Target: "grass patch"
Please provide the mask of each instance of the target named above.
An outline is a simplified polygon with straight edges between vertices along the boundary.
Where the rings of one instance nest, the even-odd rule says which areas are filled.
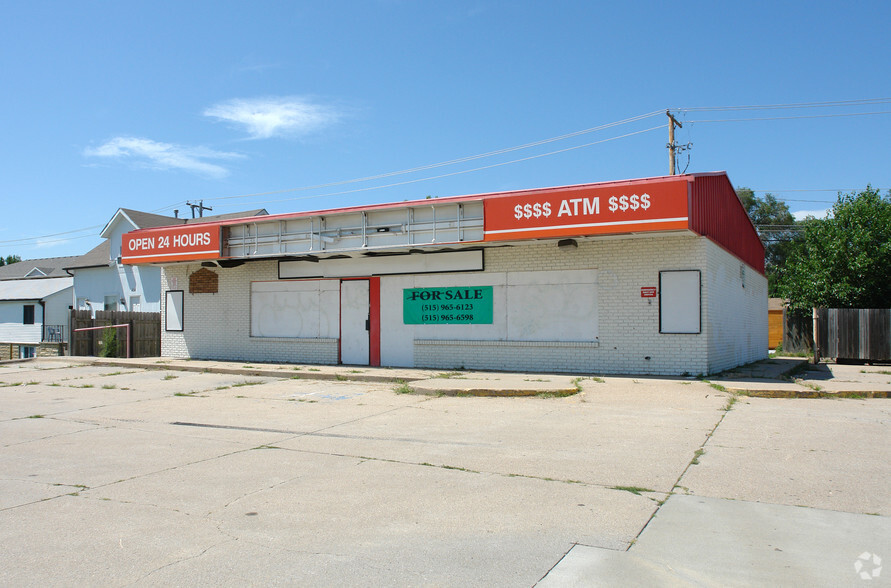
[[[74,387],[79,388],[86,389],[90,388],[94,388],[94,385],[92,384],[82,384],[84,385],[76,386]]]
[[[298,371],[302,369],[302,367],[300,366],[296,366],[291,368],[293,369],[291,370]]]
[[[727,392],[727,388],[720,384],[719,384],[712,382],[708,382],[709,386],[710,386],[715,389],[722,392]]]
[[[613,486],[609,489],[624,491],[640,496],[644,492],[654,492],[654,490],[646,488],[633,486]]]
[[[393,389],[394,392],[398,394],[410,394],[414,392],[414,391],[409,385],[406,381],[399,381],[397,385]]]
[[[348,373],[363,373],[363,370],[353,369],[348,371],[350,372]]]
[[[47,386],[54,387],[59,387],[62,385],[58,383],[49,383],[51,384],[47,384]]]
[[[290,379],[294,380],[298,380],[301,379],[301,375],[297,374],[290,376]]]
[[[163,380],[170,380],[178,378],[178,376],[173,374],[168,374],[163,377]]]
[[[114,372],[108,373],[105,374],[102,374],[102,377],[106,377],[119,375],[123,373],[124,372],[118,371]]]
[[[104,384],[106,385],[102,385],[102,389],[115,389],[118,387],[114,384]]]
[[[240,382],[233,384],[232,383],[232,387],[239,387],[264,384],[263,383],[262,381],[251,381],[245,380],[247,381]]]
[[[340,381],[347,381],[348,379],[347,377],[340,374],[335,374],[335,380]]]
[[[229,389],[230,387],[231,386],[222,385],[224,386],[219,386],[213,389],[217,391]]]
[[[29,416],[26,418],[33,419],[40,419],[45,418],[45,415],[40,414],[37,414]]]
[[[691,465],[697,465],[700,463],[698,459],[704,455],[705,451],[703,448],[700,448],[695,451],[694,456],[691,462]]]
[[[316,372],[320,372],[321,370],[318,368],[308,368],[308,371]]]
[[[41,383],[37,381],[30,381],[25,384],[26,385],[30,386],[33,385],[38,385]]]
[[[174,393],[174,396],[183,397],[190,397],[194,396],[197,392],[198,391],[191,391],[189,392],[178,392]]]

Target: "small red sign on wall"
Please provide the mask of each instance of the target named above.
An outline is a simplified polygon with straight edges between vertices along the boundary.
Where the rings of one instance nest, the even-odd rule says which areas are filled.
[[[656,297],[657,293],[657,287],[641,287],[641,294],[640,294],[642,298],[652,298]]]

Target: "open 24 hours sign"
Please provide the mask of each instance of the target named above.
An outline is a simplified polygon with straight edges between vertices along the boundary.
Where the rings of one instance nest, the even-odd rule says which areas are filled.
[[[656,231],[689,229],[688,181],[684,177],[675,179],[667,178],[663,181],[602,186],[575,186],[566,188],[541,190],[517,195],[486,199],[484,206],[484,241],[491,241]]]
[[[474,286],[472,287],[416,288],[403,290],[403,316],[404,324],[493,324],[493,286]]]

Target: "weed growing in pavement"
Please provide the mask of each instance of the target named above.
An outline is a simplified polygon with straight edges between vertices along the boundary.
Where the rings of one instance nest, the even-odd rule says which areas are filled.
[[[335,380],[340,381],[347,381],[348,379],[347,377],[340,374],[335,374]]]
[[[640,496],[642,492],[649,492],[647,493],[655,492],[654,490],[646,488],[634,486],[612,486],[611,489],[625,491]]]
[[[321,370],[318,368],[309,368],[308,371],[316,372],[320,372]]]
[[[102,389],[115,389],[118,387],[114,384],[106,384],[102,386]]]
[[[705,451],[703,448],[698,448],[694,453],[694,457],[692,461],[691,460],[691,465],[697,465],[700,463],[698,459],[704,455]]]
[[[232,387],[239,387],[264,384],[263,383],[262,381],[251,381],[247,380],[245,381],[232,384]]]
[[[458,377],[462,375],[461,372],[454,371],[450,372],[445,372],[434,375],[433,378],[449,379]]]
[[[399,380],[397,384],[398,385],[394,387],[393,391],[398,394],[410,394],[414,392],[414,391],[405,380]]]
[[[45,415],[40,414],[37,414],[29,416],[26,418],[33,419],[40,419],[45,418]]]
[[[179,376],[172,374],[168,374],[163,377],[163,380],[170,380],[175,379]]]
[[[731,410],[734,405],[738,400],[738,396],[734,394],[728,398],[727,402],[723,408],[724,411],[728,411]]]

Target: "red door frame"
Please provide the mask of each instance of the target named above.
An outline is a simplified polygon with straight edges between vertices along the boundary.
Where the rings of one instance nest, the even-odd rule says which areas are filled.
[[[380,367],[380,337],[381,333],[380,310],[380,277],[376,276],[369,277],[353,278],[341,278],[339,282],[350,281],[364,280],[369,282],[369,366]],[[340,336],[338,339],[338,364],[341,364],[342,312],[339,311]]]

